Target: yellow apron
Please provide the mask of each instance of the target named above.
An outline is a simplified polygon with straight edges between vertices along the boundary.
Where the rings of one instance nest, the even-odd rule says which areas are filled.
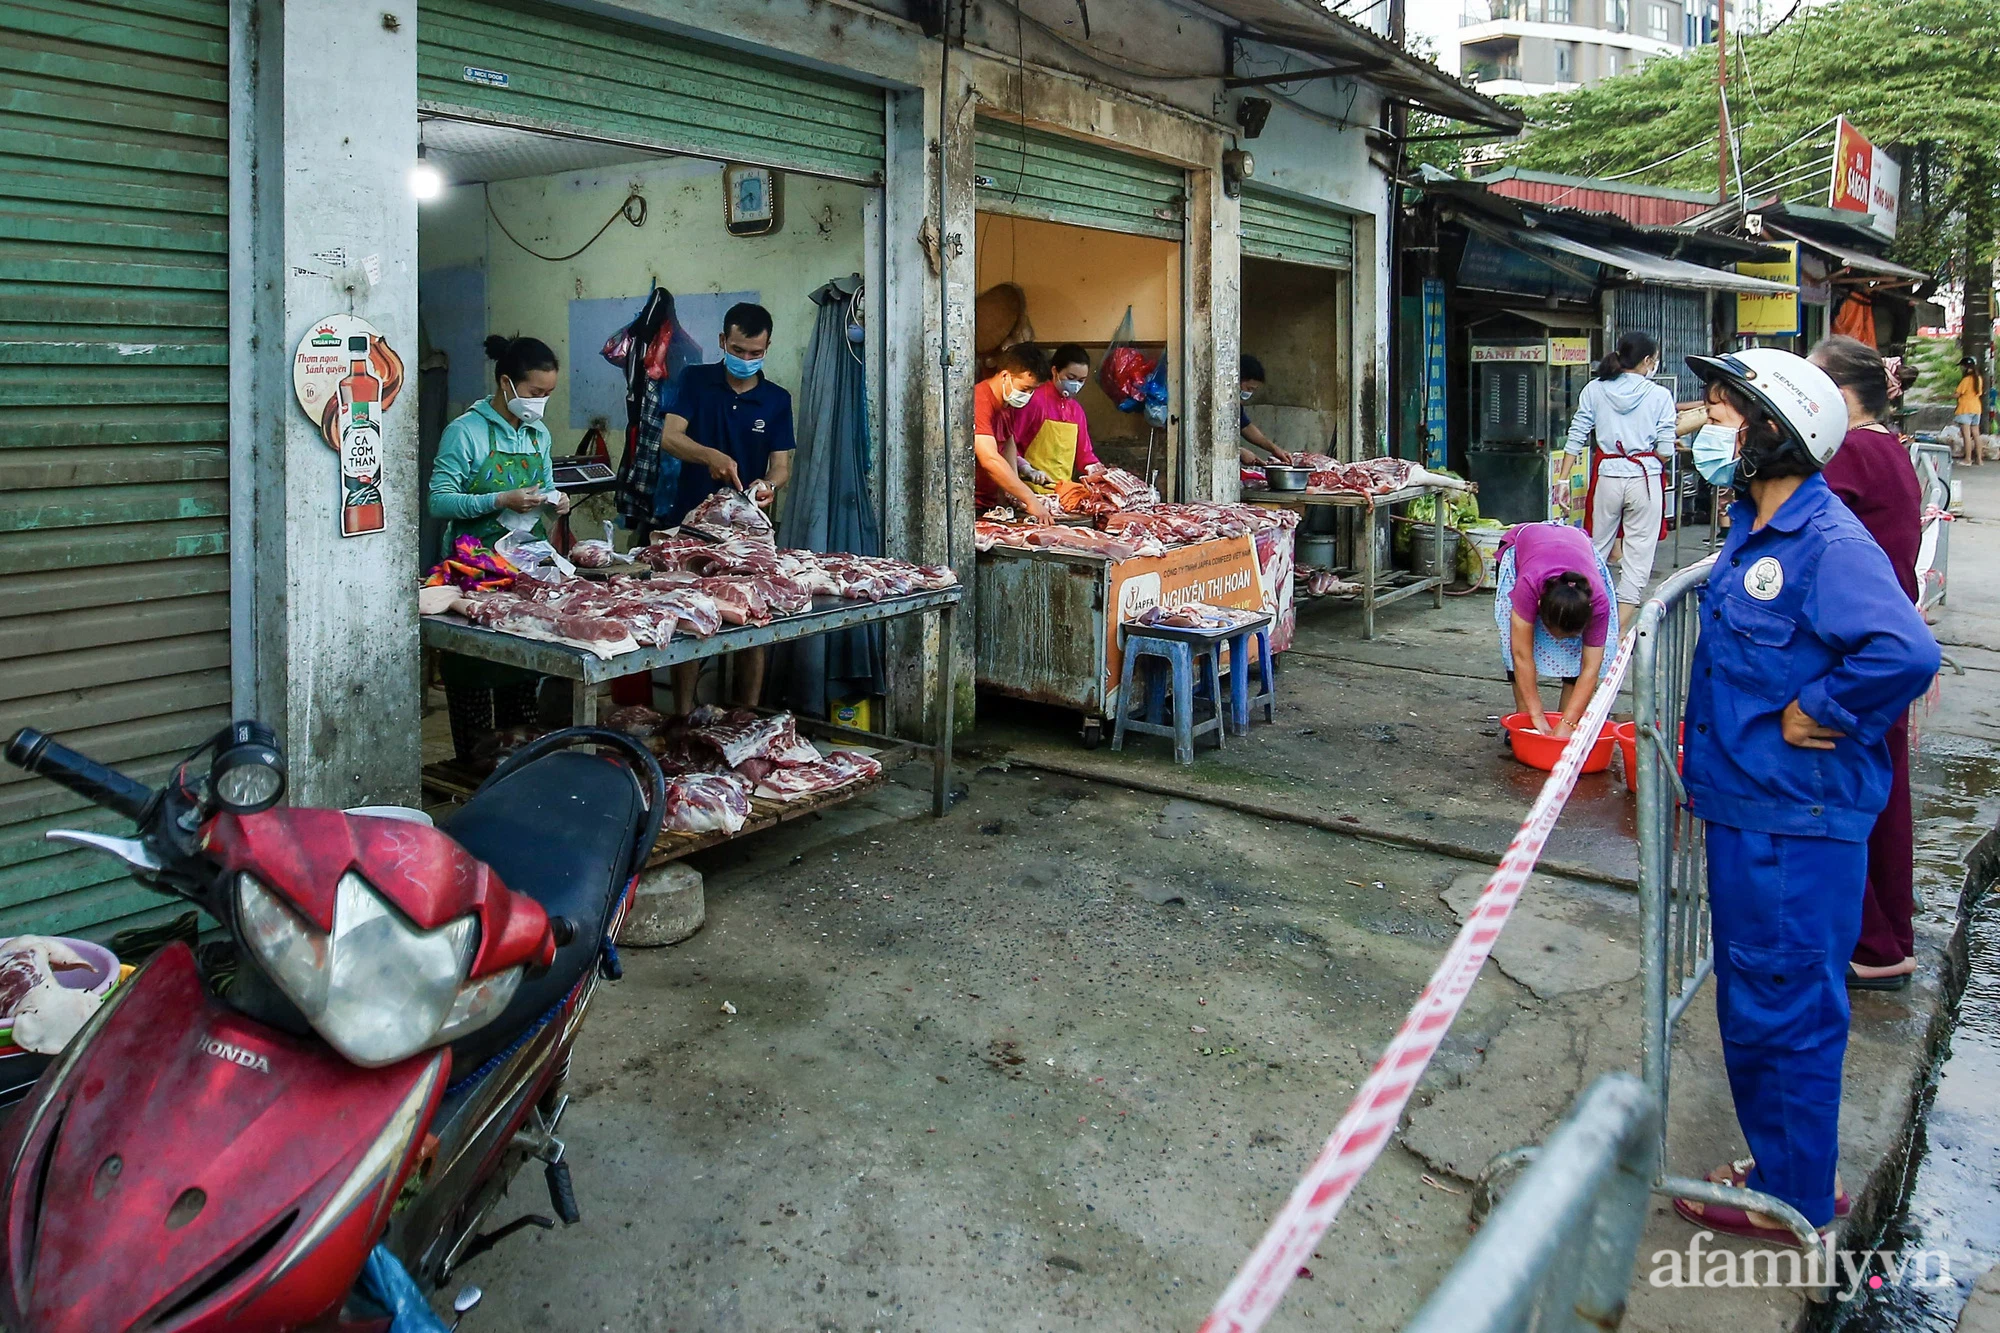
[[[1051,485],[1033,487],[1037,492],[1048,493],[1054,490],[1054,483],[1073,481],[1078,433],[1076,425],[1070,422],[1047,419],[1042,422],[1033,440],[1029,442],[1022,456],[1028,464],[1048,476]]]

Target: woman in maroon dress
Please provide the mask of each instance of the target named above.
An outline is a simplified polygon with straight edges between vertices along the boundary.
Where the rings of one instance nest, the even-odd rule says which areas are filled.
[[[1851,337],[1835,336],[1820,342],[1808,358],[1826,372],[1842,390],[1849,409],[1849,429],[1821,475],[1886,552],[1904,592],[1915,602],[1919,589],[1915,570],[1921,541],[1921,494],[1911,459],[1896,431],[1879,420],[1888,413],[1889,375],[1877,350]],[[1909,727],[1907,716],[1888,733],[1893,775],[1890,797],[1870,836],[1861,934],[1849,970],[1848,986],[1856,989],[1899,990],[1907,987],[1915,968],[1913,924],[1913,822],[1909,769]]]

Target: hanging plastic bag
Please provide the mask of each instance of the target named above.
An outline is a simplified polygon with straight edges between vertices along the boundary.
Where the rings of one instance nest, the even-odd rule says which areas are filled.
[[[1168,422],[1169,391],[1167,373],[1167,360],[1164,350],[1145,381],[1142,392],[1145,416],[1153,426],[1164,427]]]
[[[1132,344],[1134,326],[1132,308],[1128,306],[1099,368],[1098,379],[1101,390],[1121,411],[1132,412],[1143,406],[1146,381],[1155,369],[1155,363]]]
[[[633,341],[633,332],[632,325],[628,324],[612,334],[602,346],[600,353],[604,360],[621,370],[625,369]]]

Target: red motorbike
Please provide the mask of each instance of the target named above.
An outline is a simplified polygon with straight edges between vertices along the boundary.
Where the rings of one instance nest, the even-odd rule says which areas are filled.
[[[467,1260],[522,1226],[555,1226],[537,1215],[482,1229],[527,1160],[542,1160],[555,1214],[568,1224],[579,1218],[558,1131],[570,1050],[599,978],[618,976],[615,935],[663,816],[665,779],[646,747],[617,732],[585,727],[554,733],[515,753],[443,827],[327,810],[276,808],[285,786],[285,759],[267,728],[238,721],[194,751],[158,792],[27,729],[7,742],[6,758],[136,822],[137,838],[70,832],[48,834],[119,856],[142,883],[193,902],[224,927],[234,948],[167,946],[113,992],[47,1069],[0,1134],[0,1324],[17,1333],[280,1333],[285,1330],[385,1333],[395,1307],[384,1287],[414,1296],[438,1288]]]

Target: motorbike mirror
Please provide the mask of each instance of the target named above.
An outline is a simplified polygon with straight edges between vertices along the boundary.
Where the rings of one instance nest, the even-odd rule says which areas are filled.
[[[284,794],[287,768],[273,731],[256,721],[237,721],[228,728],[212,764],[210,776],[211,791],[221,808],[238,815],[254,814],[273,807]]]
[[[453,1299],[452,1306],[455,1314],[461,1318],[478,1306],[483,1299],[483,1292],[480,1286],[469,1284],[459,1289]]]

